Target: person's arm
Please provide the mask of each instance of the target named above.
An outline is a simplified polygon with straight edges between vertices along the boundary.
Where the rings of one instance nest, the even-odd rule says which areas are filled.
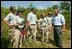
[[[27,21],[30,26],[30,15],[27,16]]]
[[[9,25],[9,24],[8,20],[4,19],[3,18],[3,22],[6,24],[7,24],[8,27]]]
[[[6,23],[9,28],[13,28],[14,26],[9,24],[9,22],[5,19],[3,19],[3,23],[4,21],[5,25]]]
[[[40,20],[38,23],[39,28],[40,30]]]
[[[54,21],[52,17],[51,28],[51,32],[53,30],[54,26]]]
[[[39,22],[38,18],[37,20],[37,15],[35,18],[36,18],[36,24],[40,25],[38,24]]]
[[[63,15],[61,21],[62,19],[61,23],[62,21],[62,31],[64,32],[66,28],[65,27],[65,19]]]
[[[3,20],[4,24],[5,22],[9,28],[12,28],[12,25],[9,24],[9,18],[11,14],[8,14]]]
[[[65,32],[66,28],[65,29],[65,24],[63,24],[62,27],[62,31]]]
[[[51,24],[49,32],[50,31],[51,33],[52,29],[52,24]]]
[[[9,25],[9,21],[8,21],[11,14],[9,13],[3,20],[3,22],[7,24],[8,27]]]

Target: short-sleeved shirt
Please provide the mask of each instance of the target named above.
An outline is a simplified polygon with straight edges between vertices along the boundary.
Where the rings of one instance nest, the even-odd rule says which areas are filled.
[[[27,19],[30,23],[31,24],[36,24],[37,18],[35,14],[31,12],[30,12],[27,17]]]
[[[8,20],[10,25],[12,25],[16,24],[16,15],[12,14],[14,13],[9,13],[4,19]]]
[[[41,25],[43,19],[41,17],[39,20],[39,24]]]
[[[46,18],[47,20],[47,24],[50,25],[52,24],[52,17],[47,16]]]
[[[58,15],[53,17],[52,21],[53,25],[58,25],[62,26],[62,24],[65,24],[65,19],[63,15],[59,14]]]
[[[20,28],[22,28],[24,27],[24,18],[19,17],[21,16],[16,16],[16,23],[21,25],[17,26]]]
[[[46,18],[42,19],[41,17],[39,20],[40,22],[41,27],[42,26],[46,26],[47,25],[47,21]]]

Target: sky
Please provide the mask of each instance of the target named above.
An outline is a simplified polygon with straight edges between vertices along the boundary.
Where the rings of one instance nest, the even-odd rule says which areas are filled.
[[[1,6],[3,6],[9,8],[11,6],[13,6],[18,7],[19,5],[24,7],[27,8],[30,4],[31,2],[33,5],[33,6],[39,9],[46,9],[48,7],[52,7],[52,6],[57,4],[58,5],[60,6],[60,2],[62,1],[1,1]]]

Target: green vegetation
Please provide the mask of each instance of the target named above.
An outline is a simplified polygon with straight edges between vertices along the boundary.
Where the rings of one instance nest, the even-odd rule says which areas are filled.
[[[10,36],[9,35],[10,31],[7,25],[3,22],[3,18],[10,12],[9,9],[10,8],[1,7],[1,47],[4,48],[10,48],[11,47],[10,40]],[[63,40],[64,44],[63,47],[67,48],[71,48],[71,14],[69,10],[69,6],[68,8],[64,8],[64,6],[67,6],[62,4],[64,3],[61,3],[62,5],[61,9],[62,7],[65,11],[61,13],[64,15],[66,22],[66,29],[67,31],[63,33]],[[55,44],[54,46],[53,33],[50,37],[50,44],[44,43],[46,42],[41,42],[40,39],[41,35],[40,37],[40,33],[38,33],[37,37],[38,35],[37,40],[39,40],[34,42],[34,41],[29,42],[28,39],[25,41],[23,48],[56,48]],[[47,15],[50,10],[54,15],[54,8],[56,7],[57,9],[57,5],[55,6],[54,4],[54,6],[46,9],[40,10],[36,9],[36,13],[38,20],[40,17],[41,13],[43,13],[43,12]],[[23,16],[21,17],[27,18],[27,14],[30,12],[29,8],[20,7],[23,9],[23,14],[22,12]],[[32,5],[33,4],[29,5],[32,6]],[[31,7],[30,6],[30,8],[31,8]]]

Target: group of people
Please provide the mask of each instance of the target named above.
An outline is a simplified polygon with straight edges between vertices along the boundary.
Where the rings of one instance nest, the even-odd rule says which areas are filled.
[[[62,47],[62,39],[61,41],[62,36],[61,36],[63,31],[65,31],[65,19],[63,15],[61,14],[59,14],[59,10],[57,9],[55,9],[55,14],[53,17],[51,12],[48,12],[48,16],[45,16],[45,13],[42,13],[40,18],[38,21],[36,14],[35,13],[35,9],[33,8],[32,7],[31,11],[27,16],[26,22],[25,19],[21,17],[22,15],[22,11],[20,10],[15,10],[17,9],[13,6],[11,6],[10,9],[11,12],[6,16],[3,20],[8,26],[12,32],[10,34],[11,38],[11,42],[13,42],[13,48],[23,47],[22,46],[23,42],[22,44],[23,38],[25,40],[26,37],[35,41],[36,40],[38,40],[36,38],[38,30],[40,32],[41,32],[41,38],[42,36],[41,41],[45,41],[45,42],[49,43],[49,33],[53,32],[52,31],[53,30],[54,30],[53,33],[54,33],[54,40],[56,44],[56,46],[61,47]],[[38,29],[37,28],[38,26]]]

